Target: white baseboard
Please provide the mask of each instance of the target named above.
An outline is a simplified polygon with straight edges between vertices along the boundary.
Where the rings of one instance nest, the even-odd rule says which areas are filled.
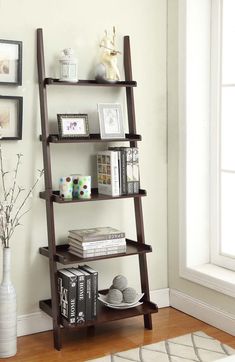
[[[170,306],[169,297],[169,288],[164,288],[166,289],[160,289],[154,290],[150,292],[150,300],[158,305],[158,309],[159,308],[169,307]]]
[[[17,321],[17,336],[22,336],[41,332],[49,330],[52,330],[52,318],[47,315],[43,312],[39,311],[39,312],[18,316]]]
[[[32,334],[41,332],[49,330],[52,330],[52,319],[43,312],[39,311],[39,312],[18,316],[17,323],[17,335],[20,336]],[[159,290],[155,290],[150,293],[151,297],[151,301],[157,304],[159,308],[165,307],[169,307],[169,289],[161,289]]]
[[[188,295],[173,289],[170,289],[170,306],[177,309],[198,319],[230,334],[235,336],[235,315],[227,313],[222,310],[212,306]]]

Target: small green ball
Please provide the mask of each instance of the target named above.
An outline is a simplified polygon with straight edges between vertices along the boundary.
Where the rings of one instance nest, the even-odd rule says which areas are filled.
[[[122,275],[117,275],[113,280],[113,284],[114,288],[119,289],[121,291],[123,291],[127,286],[128,282],[126,277]]]
[[[122,292],[120,290],[116,289],[110,289],[107,296],[107,302],[111,304],[120,304],[122,302],[123,298]]]
[[[135,301],[137,294],[135,289],[131,287],[127,287],[127,288],[123,290],[123,301],[127,303],[133,303]]]

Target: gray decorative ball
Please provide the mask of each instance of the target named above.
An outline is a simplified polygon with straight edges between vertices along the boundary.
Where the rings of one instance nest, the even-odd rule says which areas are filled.
[[[120,290],[116,289],[110,289],[107,296],[107,302],[111,304],[120,304],[122,302],[123,298],[122,292]]]
[[[123,291],[127,286],[128,282],[126,277],[122,275],[117,275],[113,280],[113,284],[114,288],[119,289],[121,291]]]
[[[123,290],[123,301],[127,303],[133,303],[135,301],[137,294],[135,289],[131,287],[127,287],[127,288]]]

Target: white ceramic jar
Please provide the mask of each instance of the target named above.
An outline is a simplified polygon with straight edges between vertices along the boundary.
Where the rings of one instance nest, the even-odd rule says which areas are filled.
[[[59,60],[60,64],[60,76],[59,80],[61,81],[78,82],[78,64],[77,60],[74,56],[74,52],[71,48],[67,48],[62,51],[62,56]]]

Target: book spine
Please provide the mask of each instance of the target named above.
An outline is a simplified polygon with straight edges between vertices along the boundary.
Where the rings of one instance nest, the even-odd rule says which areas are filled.
[[[133,193],[138,195],[140,186],[139,167],[139,152],[138,148],[134,147],[132,149],[132,164],[133,182]]]
[[[88,321],[92,319],[91,316],[91,275],[89,273],[85,273],[85,304],[86,318],[85,316],[86,321]],[[79,270],[83,271],[82,267],[79,267]]]
[[[85,323],[86,319],[86,306],[85,301],[86,303],[85,294],[86,287],[85,284],[85,276],[81,275],[82,276],[78,276],[77,296],[77,322],[78,324],[82,324]]]
[[[78,250],[74,248],[70,248],[69,251],[70,253],[80,257],[83,258],[88,258],[107,255],[113,254],[124,253],[126,252],[126,247],[124,246],[125,247],[115,248],[110,248],[103,251],[99,251],[93,250],[94,251],[85,252]]]
[[[126,244],[126,240],[123,236],[123,238],[111,239],[106,239],[89,242],[82,242],[78,240],[68,237],[68,239],[69,245],[73,245],[82,247],[84,249],[89,249],[102,247],[107,246],[120,245],[124,245]]]
[[[58,278],[60,287],[60,301],[61,313],[66,319],[71,324],[76,322],[76,285],[77,277],[75,276],[70,277],[64,274],[59,272],[58,274]]]
[[[92,275],[92,298],[92,318],[95,319],[96,319],[97,315],[97,309],[98,291],[98,272],[94,272]]]
[[[96,253],[103,252],[107,250],[122,250],[126,248],[126,244],[122,244],[120,245],[114,245],[104,246],[100,248],[96,248],[84,249],[79,246],[74,245],[70,245],[69,247],[69,251],[73,250],[82,253]]]
[[[71,232],[70,231],[68,236],[74,239],[84,243],[92,242],[96,241],[109,240],[123,238],[125,237],[125,233],[123,232],[119,232],[110,234],[106,234],[95,236],[79,236],[74,233]]]
[[[111,178],[112,192],[112,196],[118,196],[120,195],[119,190],[119,174],[118,157],[118,152],[116,151],[110,151],[112,152],[111,161]]]
[[[133,194],[133,179],[132,162],[132,150],[131,148],[127,148],[126,151],[126,182],[127,194]]]
[[[121,182],[121,194],[124,195],[127,193],[126,175],[126,153],[124,149],[120,149],[121,168],[121,177],[120,177],[122,181]]]
[[[98,272],[87,265],[80,267],[91,275],[91,315],[92,319],[95,319],[97,316],[97,309],[98,291]]]

